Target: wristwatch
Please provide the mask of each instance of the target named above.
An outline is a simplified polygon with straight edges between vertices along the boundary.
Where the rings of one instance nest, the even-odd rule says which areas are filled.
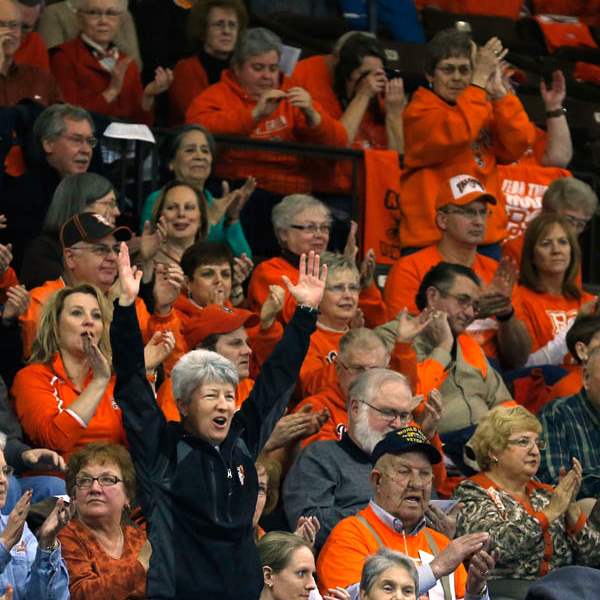
[[[566,116],[567,112],[567,108],[561,107],[559,108],[551,111],[547,111],[546,114],[546,118],[555,118],[559,117]]]

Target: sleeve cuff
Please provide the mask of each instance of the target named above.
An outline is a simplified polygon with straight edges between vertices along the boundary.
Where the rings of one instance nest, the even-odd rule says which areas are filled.
[[[573,536],[577,535],[584,527],[587,521],[585,514],[582,511],[575,525],[571,527],[569,526],[566,527],[566,531],[568,535]]]
[[[428,591],[435,586],[437,581],[429,564],[417,567],[418,576],[419,580],[419,595],[427,594]]]
[[[83,428],[87,428],[87,424],[84,422],[82,418],[73,411],[68,408],[64,410],[67,413],[80,424]]]
[[[433,350],[430,355],[430,357],[438,362],[446,369],[450,367],[452,360],[450,353],[436,346]]]

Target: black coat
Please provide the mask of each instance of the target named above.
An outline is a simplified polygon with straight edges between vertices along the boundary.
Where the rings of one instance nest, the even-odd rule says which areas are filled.
[[[281,341],[263,366],[252,392],[234,417],[229,434],[219,449],[200,439],[185,433],[180,423],[167,423],[155,400],[154,394],[146,379],[143,358],[143,345],[133,306],[124,308],[116,303],[111,330],[113,361],[116,374],[115,398],[121,408],[137,476],[138,498],[149,524],[149,537],[153,550],[148,577],[148,599],[175,599],[180,600],[217,599],[256,600],[264,584],[253,536],[252,520],[259,488],[254,463],[277,421],[283,414],[296,383],[316,321],[316,313],[299,308],[288,325]]]

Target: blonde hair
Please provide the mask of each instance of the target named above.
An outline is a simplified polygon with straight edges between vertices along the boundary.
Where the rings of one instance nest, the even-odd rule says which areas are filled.
[[[536,416],[522,406],[507,407],[499,406],[491,410],[488,414],[479,424],[469,444],[473,451],[477,462],[482,471],[488,471],[491,464],[490,453],[501,452],[507,447],[509,438],[513,433],[530,431],[540,434],[543,428]]]
[[[60,317],[62,313],[66,299],[73,294],[80,293],[93,296],[97,300],[102,317],[103,328],[98,345],[99,349],[108,361],[111,362],[111,353],[109,331],[112,318],[112,307],[98,288],[90,284],[81,284],[76,286],[63,288],[51,296],[44,305],[36,338],[33,343],[31,356],[28,363],[50,363],[54,357],[60,350],[60,344],[58,331]]]

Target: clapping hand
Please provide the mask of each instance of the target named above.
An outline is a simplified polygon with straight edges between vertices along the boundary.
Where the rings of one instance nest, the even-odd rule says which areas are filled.
[[[147,84],[144,90],[144,96],[155,96],[164,92],[169,88],[173,81],[173,73],[171,69],[158,66],[155,70],[155,75],[154,80]]]
[[[7,300],[2,313],[2,319],[5,324],[8,324],[26,312],[30,301],[30,296],[26,289],[21,285],[8,288],[6,291]]]
[[[415,337],[428,327],[432,320],[435,312],[430,308],[423,310],[419,315],[415,316],[410,315],[406,307],[395,317],[396,333],[396,339],[397,343],[411,343]]]
[[[150,222],[151,221],[146,221],[143,228],[140,245],[140,253],[143,261],[150,261],[158,252],[162,243],[167,239],[167,226],[165,217],[161,216],[158,220],[154,231]]]
[[[185,276],[179,264],[173,263],[166,264],[160,263],[155,266],[155,279],[153,292],[155,304],[155,312],[158,314],[168,314],[173,304],[178,296],[185,281]]]
[[[12,245],[10,243],[6,245],[0,244],[0,274],[3,274],[9,266],[13,259],[12,250]]]
[[[21,453],[21,459],[28,469],[47,470],[51,470],[66,471],[66,465],[64,459],[56,452],[50,449],[38,448],[32,448]]]
[[[230,223],[239,220],[241,211],[248,201],[253,192],[255,191],[257,183],[255,177],[249,176],[242,186],[236,190],[236,194],[226,211],[226,215]]]
[[[271,435],[264,448],[264,452],[271,452],[275,450],[289,445],[301,439],[305,439],[317,433],[330,416],[328,409],[325,408],[317,412],[312,412],[312,405],[306,405],[296,412],[286,415],[279,419]]]
[[[56,542],[56,538],[59,532],[69,523],[75,512],[75,504],[72,502],[67,504],[63,498],[59,498],[56,503],[53,509],[39,528],[38,533],[39,542],[42,547],[47,549],[55,547]]]
[[[285,296],[285,291],[282,287],[275,285],[269,285],[269,293],[261,308],[260,317],[261,325],[261,329],[268,329],[273,323],[277,315],[283,307]]]
[[[234,257],[233,268],[233,286],[240,285],[249,277],[254,267],[253,261],[244,253],[239,257]]]
[[[553,71],[551,87],[548,88],[543,78],[540,80],[540,91],[546,111],[553,111],[562,108],[566,95],[566,84],[564,75],[561,70]]]
[[[295,535],[303,539],[312,546],[314,546],[317,534],[320,529],[320,522],[316,516],[300,516],[296,525]]]
[[[327,275],[327,265],[323,265],[320,270],[320,257],[311,250],[308,257],[303,253],[300,258],[298,283],[295,286],[286,275],[282,275],[282,279],[286,285],[288,290],[299,305],[308,306],[312,308],[318,308],[324,292]]]
[[[495,568],[497,557],[497,552],[488,553],[486,548],[479,551],[472,556],[469,561],[466,586],[466,591],[474,596],[479,597],[482,595],[491,571]]]
[[[9,515],[6,526],[0,535],[0,541],[8,553],[18,543],[22,536],[26,520],[31,506],[32,490],[27,490],[16,503]]]
[[[429,392],[428,397],[423,410],[418,418],[416,416],[415,419],[429,440],[433,439],[437,431],[437,427],[442,415],[443,406],[442,403],[442,396],[439,390],[434,388]],[[420,399],[417,405],[420,404]]]
[[[170,331],[166,330],[155,332],[150,340],[144,347],[144,357],[145,367],[147,371],[154,371],[171,353],[175,346],[175,335]]]
[[[97,344],[92,341],[91,333],[83,336],[83,349],[88,362],[93,374],[93,379],[107,383],[111,376],[111,367],[107,359],[100,350]]]

